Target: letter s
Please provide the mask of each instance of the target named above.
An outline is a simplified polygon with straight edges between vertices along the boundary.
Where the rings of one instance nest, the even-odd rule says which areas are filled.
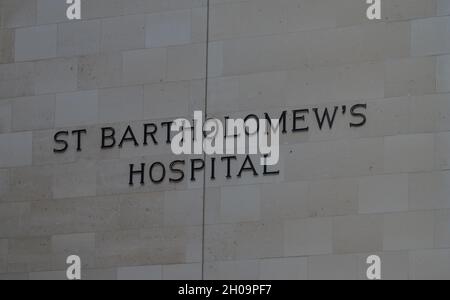
[[[68,148],[68,143],[66,140],[62,139],[60,139],[60,136],[68,136],[70,132],[66,131],[58,131],[54,136],[54,142],[57,144],[63,145],[63,147],[59,149],[54,148],[54,153],[60,153],[65,152]]]
[[[357,104],[351,107],[351,115],[356,118],[360,118],[362,120],[358,123],[350,123],[350,127],[361,127],[365,125],[367,121],[367,118],[365,114],[361,112],[358,112],[359,109],[363,109],[366,110],[367,108],[367,104]]]

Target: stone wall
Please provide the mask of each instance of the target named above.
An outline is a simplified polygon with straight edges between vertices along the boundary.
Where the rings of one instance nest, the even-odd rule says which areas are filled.
[[[415,279],[450,278],[450,0],[383,0],[382,21],[368,21],[366,15],[365,0],[180,0],[83,0],[83,21],[67,21],[65,0],[0,0],[0,279],[65,279],[66,256],[77,253],[83,261],[83,279],[365,279],[368,255],[377,254],[382,258],[384,279]],[[206,110],[209,116],[236,116],[274,114],[300,108],[346,106],[358,103],[367,103],[367,125],[352,129],[340,114],[332,131],[312,124],[308,132],[283,134],[278,176],[246,176],[241,178],[189,181],[129,187],[129,163],[175,160],[167,143],[137,148],[132,145],[100,150],[100,128],[113,125],[121,135],[129,124],[140,131],[144,122],[158,123],[192,115],[194,110]],[[72,147],[64,153],[54,154],[53,135],[59,130],[89,129],[81,153]]]

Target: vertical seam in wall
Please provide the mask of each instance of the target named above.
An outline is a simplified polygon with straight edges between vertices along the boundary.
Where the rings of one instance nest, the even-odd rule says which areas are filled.
[[[210,4],[210,0],[206,0],[206,38],[205,45],[206,49],[205,56],[206,61],[205,64],[205,87],[204,94],[205,92],[204,99],[204,114],[205,122],[208,117],[208,94],[209,60],[209,32]],[[205,281],[205,250],[206,216],[206,172],[207,171],[203,170],[203,199],[202,208],[203,209],[202,216],[202,256],[201,269],[202,267],[201,275],[201,279]],[[207,156],[205,152],[203,155],[204,159],[205,167],[206,169],[206,162]]]

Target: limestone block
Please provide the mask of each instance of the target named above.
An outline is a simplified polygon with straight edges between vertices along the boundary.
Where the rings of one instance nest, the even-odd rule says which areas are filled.
[[[31,132],[20,132],[22,133],[0,134],[0,168],[9,167],[15,167],[31,165],[32,163],[32,136]]]
[[[296,106],[308,104],[316,105],[319,103],[329,103],[343,101],[352,101],[366,99],[380,99],[384,98],[384,76],[383,65],[379,63],[363,63],[365,64],[351,65],[343,67],[320,67],[297,71],[288,72],[288,80],[286,88],[288,102],[290,106]]]
[[[123,229],[128,229],[151,228],[157,226],[164,226],[164,193],[144,193],[146,194],[141,194],[122,196],[110,196],[105,199],[118,198],[120,209],[120,227]]]
[[[449,131],[444,133],[440,133],[436,135],[436,148],[437,146],[436,153],[436,166],[438,169],[447,170],[450,168],[450,156],[449,152],[450,148],[450,135]]]
[[[359,13],[362,6],[361,2],[355,2],[350,5],[340,2],[329,0],[321,0],[317,1],[305,0],[288,0],[286,5],[287,9],[287,28],[289,32],[295,31],[314,30],[330,28],[334,28],[338,26],[345,26],[351,22],[352,23],[360,23],[361,18]],[[352,21],[355,19],[359,21]]]
[[[5,260],[5,258],[1,257],[0,258],[0,274],[6,273],[7,271],[7,264]]]
[[[406,211],[408,210],[408,197],[409,193],[408,184],[408,175],[380,175],[382,176],[367,177],[359,179],[358,194],[359,192],[359,212],[366,214]]]
[[[30,207],[30,203],[22,202],[20,203],[1,203],[0,206],[0,234],[3,238],[12,237],[24,236],[28,234],[29,230]]]
[[[239,96],[237,100],[237,105],[238,111],[246,110],[247,111],[257,108],[261,110],[263,109],[278,108],[287,103],[286,90],[288,83],[287,78],[288,74],[284,72],[270,72],[268,73],[261,73],[239,76],[239,86],[238,90]],[[228,105],[229,101],[223,101],[220,105]],[[210,98],[208,100],[209,103]]]
[[[44,26],[21,28],[16,30],[15,37],[15,61],[22,61],[42,59],[52,58],[56,56],[57,52],[57,25],[44,25]]]
[[[226,223],[253,222],[259,221],[261,217],[261,192],[258,186],[252,186],[246,187],[230,187],[222,188],[221,194],[220,211],[220,221]]]
[[[206,188],[205,191],[205,200],[206,200],[204,205],[205,217],[205,224],[209,225],[213,224],[217,224],[218,220],[220,220],[220,208],[221,188],[217,187],[218,188]],[[5,184],[6,182],[7,184],[6,178],[5,176]],[[4,175],[6,176],[7,174]]]
[[[440,250],[431,250],[415,251],[410,254],[411,270],[411,279],[418,280],[448,280],[450,277],[450,270],[448,267],[450,263],[450,251],[447,249]]]
[[[14,131],[36,130],[53,128],[55,123],[55,99],[53,95],[47,95],[43,96],[39,96],[14,99],[12,103],[12,127]]]
[[[283,257],[283,229],[284,225],[279,221],[273,222],[244,223],[215,225],[208,225],[205,229],[205,261],[234,260],[250,259],[272,257]]]
[[[36,0],[6,0],[1,2],[1,21],[0,23],[1,27],[5,27],[10,28],[30,26],[35,24],[36,20]]]
[[[12,121],[12,105],[11,101],[7,100],[1,100],[0,103],[0,133],[7,133],[11,131]]]
[[[438,16],[449,15],[450,13],[450,2],[447,0],[437,0],[437,14]]]
[[[93,162],[87,161],[69,165],[62,165],[55,167],[54,171],[53,190],[53,195],[55,199],[64,198],[71,198],[96,195],[96,163]]]
[[[25,63],[9,64],[0,64],[0,99],[33,95],[34,95],[34,85],[35,81],[34,72],[34,64],[29,62]]]
[[[308,190],[309,186],[307,182],[295,182],[291,183],[284,183],[261,185],[261,215],[263,220],[269,220],[298,219],[309,217],[308,208]]]
[[[436,87],[436,57],[421,57],[419,58],[411,58],[387,62],[385,70],[385,97],[389,98],[394,97],[414,95],[422,95],[435,93]]]
[[[320,218],[314,219],[292,220],[285,220],[284,245],[285,256],[300,256],[316,254],[327,254],[332,253],[332,220],[328,218]]]
[[[201,241],[201,227],[157,227],[138,231],[123,231],[107,232],[101,233],[96,235],[97,255],[97,263],[100,268],[107,268],[112,266],[129,265],[135,266],[140,265],[182,264],[198,262],[201,255],[200,248],[195,247],[199,253],[191,253],[191,249]]]
[[[450,101],[447,94],[437,94],[435,95],[430,95],[414,97],[411,99],[410,116],[410,133],[424,133],[438,131],[446,131],[450,130]]]
[[[84,14],[83,18],[90,19],[94,19],[110,17],[120,16],[124,14],[124,9],[126,4],[120,0],[89,0],[85,2]],[[131,7],[135,6],[137,1],[128,1],[130,6]],[[140,10],[134,13],[135,14],[142,13]],[[142,1],[146,3],[149,1]]]
[[[310,256],[308,259],[308,279],[313,280],[356,280],[358,277],[358,255],[329,255],[327,256]]]
[[[446,93],[450,92],[450,55],[446,55],[442,56],[438,56],[437,59],[437,91],[440,93]]]
[[[383,219],[377,215],[359,215],[355,216],[336,217],[333,222],[333,243],[334,253],[342,254],[355,253],[360,253],[380,251],[383,249]]]
[[[450,27],[450,17],[446,16],[444,17],[440,17],[416,20],[412,21],[412,56],[421,56],[443,54],[450,53],[450,40],[448,37],[447,33]]]
[[[65,22],[70,21],[67,19],[66,12],[68,7],[65,1],[53,0],[36,0],[37,9],[36,16],[37,24],[49,24]],[[83,7],[82,5],[82,19],[83,17]]]
[[[12,63],[14,60],[14,54],[15,34],[14,30],[8,29],[1,29],[0,32],[0,64],[8,63]]]
[[[82,233],[80,234],[58,235],[52,236],[51,241],[51,246],[52,252],[56,254],[73,255],[77,255],[81,257],[88,255],[95,255],[95,233]]]
[[[110,230],[119,230],[120,212],[120,203],[118,199],[114,198],[71,198],[69,199],[47,200],[40,200],[31,204],[31,208],[30,225],[27,234],[32,236],[55,235],[62,235],[71,234],[75,232],[92,232]],[[53,226],[56,222],[59,226]]]
[[[356,132],[363,137],[374,137],[398,135],[410,133],[410,126],[413,134],[420,130],[414,128],[416,123],[419,123],[419,120],[430,120],[429,116],[424,116],[425,109],[420,108],[420,109],[413,110],[411,102],[413,101],[408,97],[400,97],[398,98],[380,99],[367,102],[367,123],[364,127],[356,129]],[[413,112],[418,113],[413,115]]]
[[[260,261],[259,280],[307,280],[308,259],[305,256],[300,258],[287,258],[265,259]]]
[[[123,53],[123,80],[125,84],[135,84],[154,83],[164,81],[166,78],[167,54],[167,49],[163,48],[154,48],[156,49],[138,50],[128,51]]]
[[[98,91],[87,91],[85,92],[78,92],[62,94],[58,94],[56,98],[55,127],[65,127],[74,126],[91,125],[98,122],[98,112],[99,108]]]
[[[205,267],[205,276],[207,280],[254,280],[259,277],[259,262],[256,260],[248,260],[244,261],[224,261],[207,263]]]
[[[380,23],[376,24],[370,24],[363,27],[352,27],[327,30],[319,30],[312,33],[307,31],[280,35],[273,35],[237,40],[229,40],[223,41],[223,75],[233,75],[269,71],[324,66],[335,66],[360,63],[376,60],[381,60],[406,57],[410,52],[410,27],[408,23],[399,23],[387,24]],[[355,54],[355,48],[359,50]]]
[[[438,248],[449,248],[450,246],[450,233],[448,229],[450,225],[450,211],[448,210],[444,210],[440,211],[436,211],[436,230],[436,234],[435,247]]]
[[[58,280],[65,280],[67,279],[66,272],[64,271],[51,271],[47,272],[33,272],[29,273],[29,280],[38,281]]]
[[[9,239],[8,260],[8,270],[11,272],[31,272],[42,271],[51,268],[52,263],[51,248],[51,242],[49,237],[24,237],[20,238]]]
[[[425,173],[409,174],[409,205],[411,210],[425,210],[446,209],[450,208],[450,200],[448,196],[450,189],[450,176],[449,172],[434,172],[430,173]]]
[[[162,266],[162,279],[165,280],[201,280],[202,276],[202,264],[184,264],[182,265],[166,265]]]
[[[192,82],[171,82],[171,83],[148,85],[144,87],[144,115],[145,119],[151,119],[174,118],[192,115],[194,111],[193,108],[193,99],[191,99],[191,94]]]
[[[429,171],[433,169],[435,157],[435,144],[434,146],[435,136],[432,134],[419,134],[417,135],[408,135],[388,137],[385,138],[384,149],[384,169],[386,173],[410,172]],[[408,153],[408,156],[403,154]]]
[[[382,4],[382,15],[386,21],[392,21],[424,18],[436,16],[437,5],[436,0],[427,1],[413,0],[392,0]]]
[[[35,67],[35,94],[41,94],[58,93],[75,91],[77,88],[77,82],[78,64],[76,58],[69,58],[65,59],[55,59],[36,62]]]
[[[434,214],[433,212],[412,212],[408,213],[403,213],[389,214],[384,216],[384,225],[383,248],[388,251],[405,250],[428,249],[433,248],[434,244],[435,225]]]
[[[29,280],[29,274],[27,273],[8,273],[6,274],[0,274],[0,279],[3,280],[7,281],[8,280],[14,281],[21,280]]]
[[[133,16],[126,16],[106,19],[102,20],[101,42],[100,51],[103,52],[110,52],[123,50],[138,49],[144,48],[145,36],[145,15],[135,15]]]
[[[334,180],[327,180],[310,182],[309,187],[308,205],[309,217],[315,217],[338,216],[356,214],[358,210],[358,181],[351,179],[338,179]]]
[[[101,24],[99,20],[94,20],[90,21],[86,21],[63,23],[58,24],[58,47],[57,52],[59,56],[71,56],[93,54],[98,52],[100,47],[100,28]]]
[[[209,103],[208,111],[212,113],[238,111],[239,109],[240,96],[239,91],[239,77],[235,76],[231,76],[229,77],[213,78],[209,80],[208,97],[208,105]]]
[[[284,9],[285,3],[276,5],[273,1],[263,0],[264,1],[232,2],[223,3],[212,5],[211,10],[212,19],[211,28],[211,36],[212,40],[245,37],[266,34],[274,34],[283,32],[286,28],[287,18],[286,10]]]
[[[5,257],[7,256],[8,252],[8,240],[4,239],[3,239],[1,240],[0,241],[0,257],[4,258]]]
[[[210,78],[218,77],[219,76],[223,75],[223,62],[224,58],[223,51],[223,42],[219,41],[217,42],[210,42],[208,46],[209,51],[208,58],[209,56],[208,63],[208,73]]]
[[[16,202],[25,201],[33,201],[50,199],[52,196],[52,186],[53,176],[52,169],[48,167],[23,167],[10,170],[9,184],[9,192],[6,193],[3,198],[4,201],[12,201]]]
[[[0,170],[0,197],[2,200],[3,201],[10,191],[10,171],[7,169],[4,169]]]
[[[286,176],[290,181],[310,179],[333,178],[339,176],[357,176],[375,174],[381,172],[383,168],[383,140],[378,138],[371,139],[343,140],[327,142],[296,144],[288,147],[282,153],[285,160]]]
[[[182,10],[178,11],[171,11],[147,15],[146,20],[146,48],[162,47],[186,44],[190,43],[192,34],[192,19],[191,10]]]
[[[201,226],[203,222],[203,190],[186,190],[184,191],[171,191],[165,192],[164,205],[164,226]]]
[[[9,239],[8,244],[8,251],[9,255],[8,259],[9,269],[16,269],[17,271],[28,272],[40,268],[39,265],[44,263],[48,263],[49,254],[51,254],[51,243],[49,237],[24,237],[20,238]]]
[[[82,280],[91,280],[95,281],[108,280],[117,280],[117,270],[115,269],[89,269],[87,270],[82,270]]]
[[[206,44],[193,44],[190,45],[171,47],[167,49],[167,58],[168,62],[167,69],[167,79],[170,81],[175,81],[199,79],[204,78],[206,73]]]
[[[207,35],[207,19],[208,11],[207,7],[204,5],[202,7],[194,8],[191,11],[191,43],[206,43]],[[206,4],[204,1],[201,0],[197,2],[203,2],[203,4]]]
[[[140,86],[134,87],[115,88],[100,90],[98,95],[99,99],[99,121],[102,123],[108,123],[130,121],[143,119],[143,88]]]
[[[86,3],[85,15],[88,19],[126,15],[132,15],[146,13],[155,13],[174,10],[181,10],[197,8],[206,6],[206,2],[203,0],[189,0],[183,1],[177,0],[168,2],[159,0],[155,1],[151,0],[131,0],[127,1],[117,0],[88,0]]]
[[[122,57],[121,53],[106,53],[108,54],[103,54],[83,56],[79,58],[78,71],[78,88],[84,90],[120,86],[122,81]]]

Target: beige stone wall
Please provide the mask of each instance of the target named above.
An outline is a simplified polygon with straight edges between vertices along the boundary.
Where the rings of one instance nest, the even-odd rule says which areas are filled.
[[[66,21],[64,0],[0,0],[0,279],[28,279],[65,278],[65,258],[73,253],[82,256],[84,279],[118,279],[137,278],[160,279],[207,279],[365,279],[368,255],[377,254],[382,258],[384,279],[415,279],[450,278],[450,2],[446,0],[383,0],[382,21],[367,21],[365,0],[209,0],[209,11],[207,0],[83,0],[83,21]],[[129,163],[175,160],[167,144],[137,148],[130,146],[100,151],[100,128],[111,125],[123,133],[129,124],[139,129],[144,122],[162,122],[206,108],[209,116],[235,116],[275,114],[296,109],[367,103],[367,124],[361,128],[349,128],[348,119],[338,114],[334,130],[321,130],[312,122],[308,133],[290,133],[282,137],[280,176],[262,176],[189,182],[129,187]],[[84,128],[90,130],[81,152],[53,153],[53,135],[60,130],[74,130]]]

